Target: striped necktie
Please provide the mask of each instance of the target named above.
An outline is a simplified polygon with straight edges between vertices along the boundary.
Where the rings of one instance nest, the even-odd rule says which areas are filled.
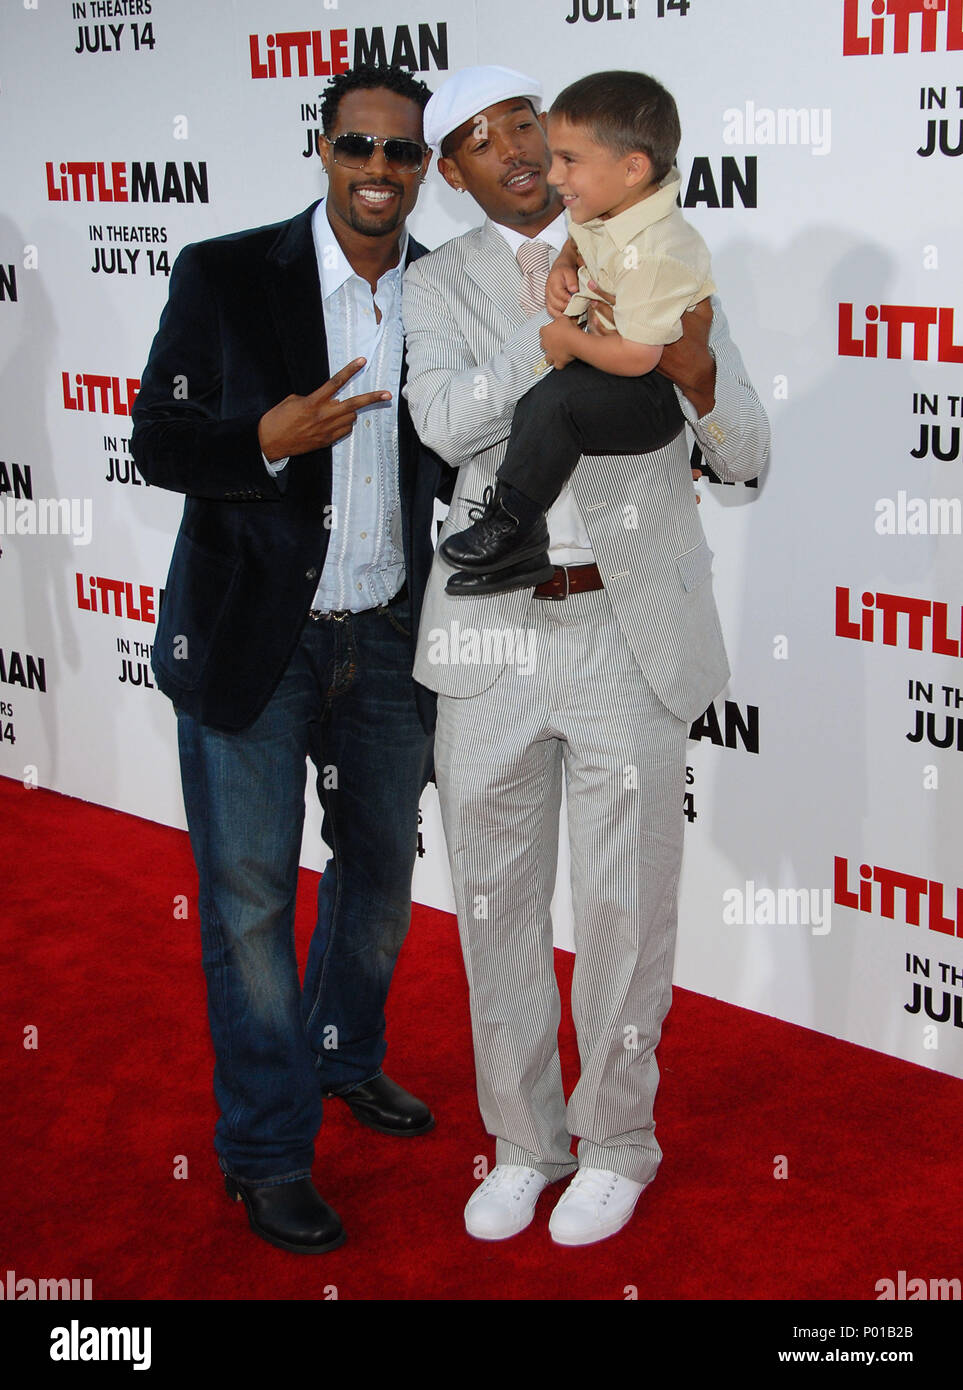
[[[547,243],[536,240],[526,240],[518,249],[516,257],[522,272],[522,280],[520,290],[520,302],[525,315],[529,317],[545,308],[545,288],[550,267],[551,249]]]

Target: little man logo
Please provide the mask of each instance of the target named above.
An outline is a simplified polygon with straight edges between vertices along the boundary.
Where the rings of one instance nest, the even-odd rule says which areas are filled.
[[[160,176],[156,162],[88,161],[47,161],[45,166],[48,201],[83,202],[209,203],[207,163],[183,162],[180,166],[170,161],[161,167]]]
[[[11,493],[17,498],[33,499],[32,476],[32,470],[30,465],[19,465],[15,463],[11,463],[8,468],[6,461],[0,459],[0,494]]]
[[[443,22],[435,25],[435,33],[427,22],[417,26],[417,47],[408,25],[396,27],[391,43],[390,54],[383,27],[353,30],[353,61],[349,53],[350,31],[345,29],[281,32],[266,35],[263,40],[256,34],[249,35],[251,77],[257,79],[328,76],[345,72],[350,68],[368,65],[384,66],[388,63],[415,71],[427,71],[432,65],[439,70],[448,69],[447,24]]]
[[[747,704],[744,713],[736,702],[726,699],[724,703],[722,724],[714,704],[710,704],[701,716],[691,724],[688,738],[695,741],[707,739],[716,745],[734,749],[741,744],[749,752],[759,754],[759,707]]]
[[[18,651],[0,649],[0,683],[15,685],[46,692],[47,685],[46,680],[45,659],[28,653],[24,656]]]
[[[877,914],[890,920],[897,919],[897,906],[901,908],[901,921],[910,926],[926,926],[929,930],[952,936],[963,937],[963,888],[947,888],[942,882],[876,865],[861,863],[858,870],[860,880],[850,888],[848,858],[835,855],[833,902],[869,915]],[[921,912],[926,899],[927,922],[921,923]],[[946,917],[943,903],[956,915]]]
[[[708,208],[734,208],[737,194],[742,206],[751,209],[758,207],[757,177],[757,156],[746,156],[743,170],[734,156],[721,156],[718,181],[714,175],[711,160],[706,155],[693,158],[684,191],[677,200],[685,209],[703,205]]]
[[[64,408],[70,410],[102,413],[129,416],[141,384],[138,378],[122,378],[92,373],[79,373],[74,375],[73,381],[77,389],[76,395],[72,394],[70,373],[62,372],[62,388]]]
[[[963,0],[844,0],[843,17],[843,56],[879,55],[888,51],[895,54],[936,52],[938,47],[950,52],[963,50]]]
[[[954,309],[950,307],[894,305],[866,306],[862,339],[854,334],[854,304],[842,302],[838,306],[838,356],[875,358],[879,356],[880,325],[884,327],[885,357],[896,360],[903,356],[905,328],[912,327],[912,336],[906,335],[906,341],[912,343],[911,356],[915,361],[963,362],[963,345],[954,343]],[[937,327],[934,358],[932,328]]]
[[[953,636],[949,631],[949,604],[929,599],[868,591],[861,593],[862,609],[857,620],[850,616],[850,589],[844,586],[836,586],[835,636],[863,642],[879,641],[886,646],[901,646],[918,651],[926,650],[938,655],[961,656],[960,632],[963,627],[963,610],[953,609]],[[875,624],[876,613],[881,614],[882,624]]]
[[[152,623],[156,622],[156,613],[159,609],[163,591],[144,584],[138,585],[136,596],[134,583],[92,575],[87,582],[81,572],[75,575],[78,608],[86,611],[112,615]]]

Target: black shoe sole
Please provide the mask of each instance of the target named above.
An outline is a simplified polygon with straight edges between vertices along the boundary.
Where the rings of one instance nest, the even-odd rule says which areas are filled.
[[[555,567],[550,565],[521,576],[513,575],[500,578],[497,572],[489,575],[493,583],[466,589],[451,586],[457,575],[451,576],[447,582],[445,593],[456,598],[467,597],[481,597],[535,587],[551,579],[555,572]],[[458,571],[471,574],[475,578],[475,571]]]
[[[251,1230],[265,1242],[290,1253],[310,1255],[324,1253],[338,1248],[345,1243],[346,1236],[343,1229],[338,1237],[329,1242],[317,1245],[308,1245],[284,1241],[261,1228],[255,1221],[243,1191],[234,1180],[225,1174],[225,1186],[228,1197],[232,1202],[243,1202]]]

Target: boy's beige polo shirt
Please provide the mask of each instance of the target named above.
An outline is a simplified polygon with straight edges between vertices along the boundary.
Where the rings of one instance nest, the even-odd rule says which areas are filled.
[[[653,194],[610,219],[595,218],[581,225],[569,222],[569,233],[586,263],[579,270],[581,293],[572,296],[565,314],[578,318],[595,296],[588,288],[588,280],[593,279],[604,291],[615,294],[614,324],[622,336],[636,342],[652,345],[671,343],[681,337],[680,314],[715,290],[708,250],[700,235],[686,223],[675,203],[680,185],[680,174],[674,169]]]

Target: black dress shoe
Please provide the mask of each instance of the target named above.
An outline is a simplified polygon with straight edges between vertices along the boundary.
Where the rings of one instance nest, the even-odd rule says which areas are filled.
[[[435,1127],[435,1119],[428,1107],[386,1076],[381,1075],[347,1093],[334,1097],[344,1101],[361,1123],[381,1133],[400,1136],[414,1136],[426,1133]]]
[[[457,571],[450,575],[446,585],[446,593],[455,596],[479,596],[507,592],[536,586],[552,578],[555,568],[550,561],[546,550],[528,561],[490,573],[464,570]]]
[[[321,1198],[309,1178],[268,1186],[237,1180],[225,1174],[225,1184],[228,1195],[233,1201],[244,1201],[251,1229],[260,1237],[274,1246],[293,1253],[315,1254],[335,1249],[344,1243],[345,1236],[339,1217]]]
[[[533,519],[525,521],[511,510],[500,484],[493,496],[491,489],[486,489],[484,509],[471,526],[448,537],[440,546],[441,555],[456,568],[490,573],[542,555],[549,547],[549,534],[544,512],[536,510]]]

